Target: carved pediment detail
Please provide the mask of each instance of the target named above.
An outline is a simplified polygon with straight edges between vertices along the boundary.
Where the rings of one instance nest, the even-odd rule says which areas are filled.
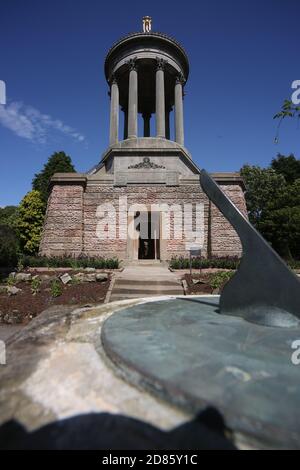
[[[151,162],[149,157],[144,157],[142,162],[136,163],[138,164],[128,166],[128,169],[164,169],[166,168],[162,165],[157,165],[156,163],[152,162]]]

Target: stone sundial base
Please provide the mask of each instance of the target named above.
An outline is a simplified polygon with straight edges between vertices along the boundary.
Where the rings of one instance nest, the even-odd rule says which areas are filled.
[[[208,406],[213,406],[222,414],[227,426],[237,434],[241,434],[250,444],[268,448],[300,448],[300,366],[294,365],[291,358],[293,353],[292,344],[295,340],[300,339],[300,327],[285,328],[267,327],[251,323],[239,317],[219,315],[219,296],[200,297],[189,297],[142,303],[118,312],[107,319],[102,330],[102,342],[107,355],[126,375],[126,379],[142,386],[186,411],[196,413]]]

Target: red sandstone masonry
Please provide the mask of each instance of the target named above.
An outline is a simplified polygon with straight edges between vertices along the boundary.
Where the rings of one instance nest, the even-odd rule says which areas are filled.
[[[126,233],[126,226],[120,224],[118,214],[120,196],[127,196],[127,206],[136,203],[147,205],[155,204],[186,204],[204,203],[204,224],[205,234],[203,254],[207,255],[210,248],[213,256],[241,255],[241,244],[235,231],[213,204],[209,204],[208,200],[198,184],[183,184],[177,187],[155,186],[148,187],[140,186],[115,187],[110,184],[94,184],[87,185],[85,191],[81,184],[54,184],[48,204],[47,215],[40,247],[40,255],[57,256],[64,254],[69,254],[77,256],[81,253],[91,256],[118,257],[125,260],[127,253],[127,241],[119,238],[119,233]],[[98,219],[96,215],[97,207],[104,203],[113,203],[117,212],[117,239],[111,240],[99,240],[96,235]],[[247,213],[242,188],[237,184],[235,185],[221,185],[223,189],[242,212]],[[188,256],[185,247],[185,240],[176,240],[172,239],[167,241],[165,257],[169,259],[174,256]],[[193,221],[193,228],[195,228],[195,208],[194,206]],[[170,219],[171,231],[174,224],[172,215]]]
[[[241,256],[242,252],[242,248],[239,237],[230,224],[216,207],[214,204],[211,204],[211,255],[219,257],[224,256]],[[222,189],[243,214],[247,217],[247,212],[244,194],[242,188],[238,185],[227,185],[220,185]]]
[[[65,254],[77,256],[82,252],[83,226],[83,187],[80,185],[70,185],[64,184],[62,185],[54,185],[49,198],[45,222],[40,247],[40,254],[48,256],[59,256]]]

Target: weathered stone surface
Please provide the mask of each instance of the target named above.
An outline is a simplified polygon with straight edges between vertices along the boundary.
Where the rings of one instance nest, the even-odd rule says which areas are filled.
[[[6,290],[9,295],[15,295],[19,292],[21,292],[21,289],[16,287],[17,286],[8,286],[7,285]]]
[[[97,275],[96,273],[95,279],[96,277],[96,281],[101,282],[108,280],[108,274],[106,273],[98,273]]]
[[[85,277],[85,274],[83,273],[78,273],[76,274],[72,277],[76,280],[81,282],[84,281]]]
[[[17,273],[15,276],[15,280],[18,282],[23,282],[30,281],[32,279],[32,275],[29,273]]]
[[[56,306],[50,308],[35,319],[27,326],[6,342],[7,356],[7,365],[0,368],[0,448],[12,446],[25,446],[26,439],[32,438],[37,446],[59,448],[82,445],[86,432],[88,436],[87,448],[96,446],[95,442],[100,439],[104,442],[105,438],[120,432],[118,445],[126,434],[117,427],[118,419],[112,427],[114,416],[128,420],[128,426],[133,419],[139,420],[141,425],[140,432],[151,424],[162,430],[168,430],[189,421],[191,416],[166,404],[124,381],[108,364],[100,340],[100,332],[103,322],[112,312],[134,304],[138,301],[124,301],[95,308],[75,309],[71,307]],[[46,440],[41,444],[38,435],[28,433],[43,431],[46,425],[52,426],[55,435],[46,432]],[[111,418],[109,428],[98,420],[103,414]],[[85,433],[84,419],[91,417],[90,426]],[[81,424],[81,431],[74,425],[78,419]],[[91,437],[97,432],[96,441]],[[64,427],[69,422],[71,426]],[[108,443],[106,448],[111,448]]]

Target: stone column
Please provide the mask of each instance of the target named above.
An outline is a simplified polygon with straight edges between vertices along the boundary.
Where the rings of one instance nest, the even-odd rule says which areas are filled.
[[[170,113],[172,109],[173,108],[168,108],[166,109],[165,120],[165,129],[166,139],[170,140]]]
[[[146,113],[148,112],[144,113],[143,113],[144,127],[144,137],[150,137],[150,125],[151,113]]]
[[[128,138],[128,108],[123,107],[122,110],[124,114],[124,125],[123,138],[124,140]]]
[[[184,145],[184,138],[183,115],[183,87],[184,79],[182,75],[181,75],[177,77],[175,87],[175,141],[181,145]]]
[[[110,94],[111,98],[110,117],[110,145],[113,145],[118,142],[118,138],[119,116],[119,90],[117,81],[115,77],[112,77],[111,84],[111,89]]]
[[[138,83],[137,68],[136,59],[131,59],[129,62],[129,89],[128,112],[128,138],[137,138],[137,126],[138,120],[137,122],[138,102]]]
[[[158,137],[165,138],[165,97],[164,76],[164,71],[165,61],[162,59],[157,59],[156,82],[156,136]]]

